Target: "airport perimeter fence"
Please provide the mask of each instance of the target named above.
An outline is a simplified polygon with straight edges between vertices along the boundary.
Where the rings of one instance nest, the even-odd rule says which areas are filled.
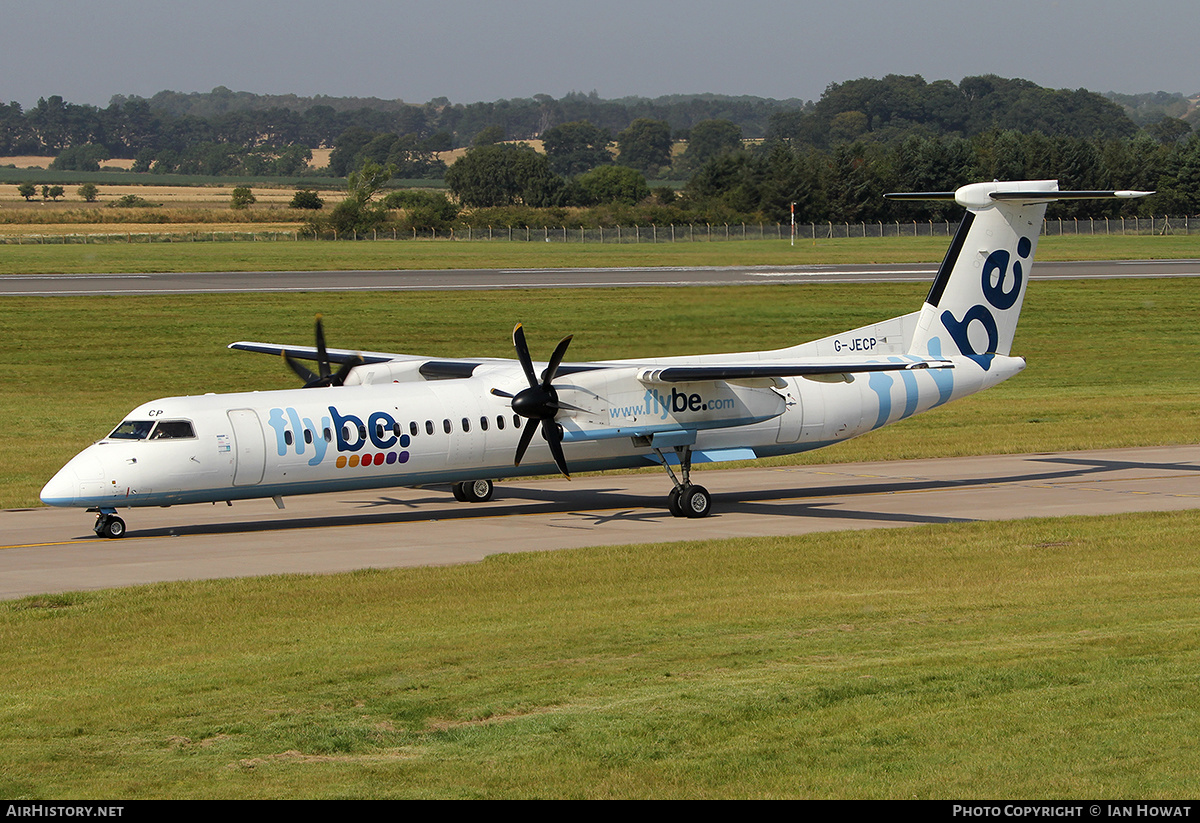
[[[47,244],[202,242],[329,240],[430,240],[520,242],[547,242],[621,244],[774,240],[789,242],[794,238],[790,224],[747,223],[727,224],[694,223],[666,225],[596,227],[463,226],[442,230],[409,230],[390,228],[364,233],[339,234],[331,231],[314,236],[300,231],[232,231],[130,232],[0,235],[0,244],[36,245]],[[1147,217],[1044,219],[1042,234],[1046,236],[1163,235],[1200,235],[1200,218],[1188,217],[1153,216]],[[840,222],[796,223],[794,239],[809,241],[824,239],[953,236],[958,222]]]

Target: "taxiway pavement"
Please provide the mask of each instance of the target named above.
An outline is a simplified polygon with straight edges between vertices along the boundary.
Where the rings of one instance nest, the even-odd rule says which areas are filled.
[[[287,498],[285,511],[266,500],[213,505],[121,510],[130,530],[124,539],[108,540],[92,536],[93,516],[78,510],[42,509],[0,511],[0,600],[42,593],[104,588],[176,580],[450,564],[477,561],[491,554],[608,545],[748,536],[795,535],[829,530],[893,527],[917,524],[1200,508],[1200,445],[1170,447],[703,471],[692,477],[713,493],[713,515],[697,520],[671,518],[664,505],[669,483],[662,472],[519,480],[497,484],[494,500],[484,504],[456,503],[447,489],[401,489]]]

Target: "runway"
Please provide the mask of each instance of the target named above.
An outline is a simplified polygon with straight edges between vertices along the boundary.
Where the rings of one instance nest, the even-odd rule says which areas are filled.
[[[637,287],[655,286],[740,285],[774,283],[842,283],[931,282],[938,267],[933,263],[897,265],[636,268],[600,269],[382,271],[240,272],[0,275],[0,296],[107,295],[159,295],[204,293],[255,293],[270,292],[456,290]],[[1200,260],[1155,260],[1151,261],[1037,262],[1030,279],[1095,279],[1200,276]]]
[[[40,593],[94,589],[176,580],[467,563],[498,553],[747,536],[796,535],[824,531],[1032,517],[1200,509],[1200,445],[1170,447],[706,471],[693,476],[714,494],[713,515],[701,520],[674,519],[665,510],[666,477],[661,472],[523,480],[497,484],[494,500],[476,505],[455,502],[447,489],[404,489],[288,498],[282,512],[269,500],[122,511],[131,531],[120,541],[92,536],[93,515],[77,510],[43,509],[0,511],[0,600]]]

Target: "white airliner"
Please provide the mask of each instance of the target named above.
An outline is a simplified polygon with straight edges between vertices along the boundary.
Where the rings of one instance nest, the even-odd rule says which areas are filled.
[[[164,398],[138,406],[113,431],[69,461],[40,492],[43,503],[98,512],[94,532],[113,539],[126,533],[118,509],[271,497],[282,508],[282,496],[386,487],[450,484],[458,500],[488,501],[497,478],[663,465],[671,481],[668,508],[674,516],[703,517],[710,512],[710,494],[692,480],[692,465],[800,452],[835,444],[993,386],[1023,370],[1026,361],[1009,354],[1047,202],[1060,199],[1138,197],[1151,192],[1117,191],[1059,192],[1056,181],[974,183],[952,191],[887,195],[899,199],[953,199],[967,211],[922,308],[909,314],[788,348],[756,352],[595,362],[564,362],[570,337],[561,341],[546,364],[532,362],[521,325],[512,333],[518,360],[467,358],[455,360],[326,348],[319,318],[315,348],[239,342],[229,348],[282,355],[306,383],[304,389]],[[296,361],[316,361],[316,373]]]

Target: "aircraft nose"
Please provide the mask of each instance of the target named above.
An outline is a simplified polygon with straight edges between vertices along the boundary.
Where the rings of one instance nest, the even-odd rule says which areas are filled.
[[[58,471],[45,485],[40,493],[40,500],[47,505],[54,506],[72,506],[79,492],[79,479],[73,470],[70,463]]]
[[[89,449],[77,455],[64,466],[46,483],[40,494],[41,502],[51,506],[68,506],[79,505],[85,497],[93,497],[92,491],[99,492],[102,488],[104,476],[104,468],[97,456]]]

